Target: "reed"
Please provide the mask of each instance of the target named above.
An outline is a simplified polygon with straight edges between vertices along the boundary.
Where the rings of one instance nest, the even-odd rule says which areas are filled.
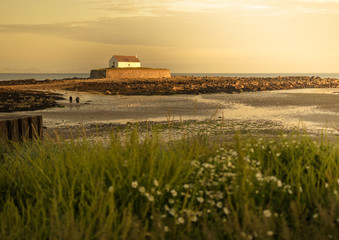
[[[339,226],[339,141],[329,140],[325,137],[314,138],[299,132],[279,136],[275,140],[236,135],[233,142],[198,131],[193,134],[185,133],[179,141],[164,142],[160,133],[153,132],[141,140],[136,130],[130,130],[128,138],[120,138],[119,133],[112,133],[109,143],[91,142],[85,138],[81,141],[58,141],[48,140],[33,142],[5,144],[0,145],[0,239],[192,239],[314,239],[337,238]]]

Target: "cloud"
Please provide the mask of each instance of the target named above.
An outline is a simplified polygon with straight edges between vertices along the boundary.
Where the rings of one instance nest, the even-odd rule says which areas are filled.
[[[215,34],[214,30],[223,26],[219,25],[212,29],[200,19],[201,15],[196,15],[188,17],[186,16],[169,17],[171,16],[155,17],[146,16],[118,18],[110,19],[108,18],[95,21],[51,24],[4,24],[0,25],[0,32],[7,33],[25,33],[54,36],[82,41],[94,42],[107,44],[130,45],[156,46],[179,47],[177,46],[194,47],[200,47],[209,46],[211,41],[207,41],[205,37],[210,38],[218,37],[213,41],[216,45],[220,45],[223,38],[221,32]]]
[[[339,3],[339,0],[295,0],[298,2],[302,2],[317,3]]]
[[[173,15],[173,13],[182,12],[207,12],[212,11],[216,9],[224,9],[231,6],[235,5],[236,1],[234,0],[229,1],[215,0],[156,0],[158,1],[150,0],[102,0],[100,1],[91,1],[87,3],[91,4],[95,9],[100,9],[110,13],[112,17],[120,17],[143,16],[164,16]]]
[[[336,14],[339,10],[339,0],[287,0],[281,1],[267,0],[263,0],[267,4],[271,4],[271,6],[274,6],[279,9],[287,11],[291,13],[296,13],[301,14],[299,13],[316,14],[320,13],[327,14]]]
[[[306,31],[305,35],[311,35],[315,32],[323,32],[328,29],[334,30],[337,26],[337,15],[333,15],[331,20],[327,14],[315,20],[311,14],[321,14],[327,11],[322,8],[317,9],[308,5],[303,0],[285,0],[285,2],[273,0],[230,0],[224,2],[234,5],[225,8],[212,10],[213,7],[217,7],[221,1],[198,1],[195,10],[201,9],[201,12],[188,12],[189,7],[185,5],[193,4],[191,0],[181,1],[158,0],[158,2],[146,0],[144,1],[128,0],[124,7],[122,1],[103,0],[98,3],[116,7],[115,12],[120,12],[124,17],[111,16],[92,21],[46,24],[0,24],[0,33],[31,33],[41,35],[55,36],[73,40],[127,46],[152,46],[190,48],[240,48],[253,48],[256,44],[260,46],[275,45],[274,34],[286,42],[292,41],[288,34],[294,29],[299,28],[293,38],[297,38],[300,31]],[[135,15],[134,8],[137,3],[140,3],[140,11],[154,12],[154,15],[146,16],[127,16],[130,14]],[[203,9],[205,3],[209,11]],[[180,7],[187,12],[179,12]],[[328,25],[330,19],[334,24]],[[167,6],[162,10],[161,6]],[[260,43],[258,39],[263,39]]]
[[[307,14],[331,14],[339,12],[339,0],[159,0],[155,1],[151,0],[100,0],[102,1],[88,2],[94,8],[101,11],[103,16],[110,18],[126,17],[145,16],[172,16],[181,13],[202,13],[223,12],[227,14],[238,12],[241,14],[251,14],[251,11],[260,11],[264,14],[271,15],[279,15],[283,14],[287,15],[304,13]]]
[[[309,38],[308,42],[321,41],[317,36],[333,35],[337,36],[338,19],[337,15],[328,16],[322,13],[328,11],[323,8],[317,9],[304,4],[310,4],[300,0],[285,0],[285,2],[273,0],[230,0],[224,2],[234,5],[220,9],[211,10],[222,1],[197,1],[196,10],[201,8],[201,12],[189,12],[187,4],[193,4],[191,0],[179,1],[159,0],[159,2],[149,1],[128,0],[124,7],[122,1],[101,0],[99,4],[113,4],[118,8],[113,11],[124,13],[122,18],[115,15],[90,21],[47,24],[0,24],[0,33],[25,33],[49,36],[54,36],[78,41],[100,43],[112,45],[129,46],[173,47],[182,48],[231,49],[278,48],[279,44],[285,45],[302,47],[305,43],[297,43],[303,38],[302,33]],[[134,14],[133,9],[138,2],[142,9],[149,12],[154,12],[154,15],[146,16],[128,16],[129,13]],[[312,14],[323,14],[323,17],[314,18]],[[161,12],[161,6],[167,6],[158,16],[156,12]],[[180,6],[183,10],[188,9],[185,13],[179,12]],[[207,4],[209,11],[202,9]],[[291,7],[291,3],[296,4]]]

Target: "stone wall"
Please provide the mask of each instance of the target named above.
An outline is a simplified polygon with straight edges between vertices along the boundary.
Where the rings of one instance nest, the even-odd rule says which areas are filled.
[[[100,70],[91,70],[90,74],[90,78],[94,79],[105,78],[106,78],[106,70],[102,70],[98,69]]]
[[[144,78],[144,79],[151,78],[170,78],[171,76],[169,69],[163,69],[143,68],[111,68],[107,69],[103,69],[91,70],[90,78],[96,79],[100,78],[117,79],[134,79],[139,78],[137,79]]]

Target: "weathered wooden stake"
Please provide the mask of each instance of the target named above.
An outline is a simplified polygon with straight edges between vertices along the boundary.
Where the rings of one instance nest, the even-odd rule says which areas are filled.
[[[0,119],[0,140],[4,140],[6,139],[7,141],[8,137],[8,133],[7,122],[5,121],[1,121]]]
[[[20,118],[18,119],[19,129],[19,134],[21,138],[21,140],[25,140],[29,139],[29,127],[28,118],[22,117],[24,118]]]
[[[0,140],[8,141],[7,140],[15,141],[31,139],[42,139],[43,135],[43,131],[42,116],[18,116],[12,115],[8,117],[0,117]]]
[[[18,141],[19,139],[19,134],[18,119],[9,119],[11,120],[7,120],[8,135],[8,139],[14,141]]]

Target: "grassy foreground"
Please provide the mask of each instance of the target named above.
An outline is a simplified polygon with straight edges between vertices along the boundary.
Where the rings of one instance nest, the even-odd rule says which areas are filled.
[[[300,134],[282,135],[274,141],[235,136],[233,143],[201,133],[191,137],[183,135],[182,140],[173,142],[163,142],[161,136],[154,133],[144,139],[140,139],[136,131],[131,131],[128,140],[121,140],[118,135],[112,135],[111,140],[108,144],[88,142],[85,138],[82,142],[48,141],[15,145],[0,145],[0,239],[217,239],[339,239],[339,142],[328,141],[321,137],[315,141],[310,137]]]

